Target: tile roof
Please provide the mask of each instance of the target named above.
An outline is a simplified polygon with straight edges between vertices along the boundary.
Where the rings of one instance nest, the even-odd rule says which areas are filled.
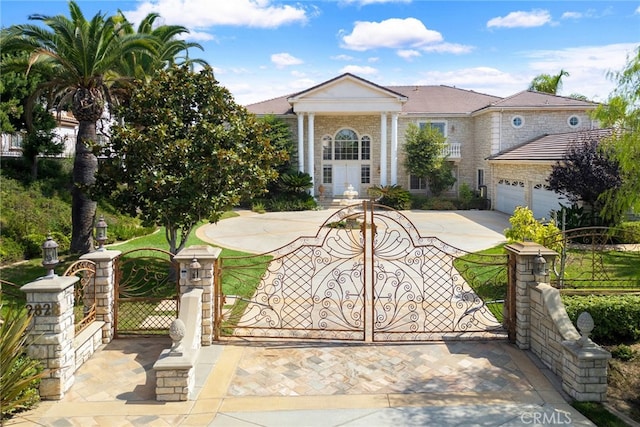
[[[558,161],[563,159],[570,146],[581,141],[595,139],[599,141],[603,138],[612,135],[612,129],[594,129],[592,130],[544,135],[522,144],[517,145],[487,158],[487,160],[498,161]]]
[[[592,108],[598,105],[597,103],[540,92],[530,90],[526,90],[499,100],[486,107],[510,108],[519,107],[525,108],[528,107],[548,107],[552,106],[561,107],[586,108]]]
[[[402,112],[408,114],[470,114],[474,112],[480,112],[484,109],[507,108],[540,108],[547,107],[587,109],[595,107],[596,103],[527,90],[505,98],[453,87],[441,85],[433,85],[421,86],[417,85],[403,86],[381,86],[356,76],[347,73],[299,92],[245,106],[251,112],[257,114],[273,114],[280,115],[293,114],[293,110],[288,101],[289,98],[298,96],[344,77],[351,77],[392,93],[404,96],[409,100],[403,104]]]
[[[498,97],[446,86],[390,86],[385,89],[408,98],[402,109],[404,113],[443,114],[468,114],[501,99]],[[287,99],[300,93],[296,93],[252,104],[245,107],[254,114],[274,114],[278,115],[293,114],[292,108]]]

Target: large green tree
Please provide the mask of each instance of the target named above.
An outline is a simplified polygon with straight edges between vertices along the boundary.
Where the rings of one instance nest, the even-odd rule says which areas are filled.
[[[617,87],[611,94],[606,104],[600,105],[594,114],[604,127],[614,127],[616,131],[612,136],[604,141],[604,145],[618,162],[622,179],[622,186],[615,191],[606,191],[601,198],[604,203],[603,214],[608,217],[615,217],[618,212],[627,212],[633,209],[636,213],[640,212],[640,48],[639,46],[629,58],[624,68],[620,71],[611,73],[611,77],[616,81]]]
[[[455,182],[450,166],[442,154],[443,150],[446,146],[446,138],[438,128],[428,123],[420,127],[414,124],[409,124],[407,129],[404,147],[406,156],[405,159],[405,166],[409,173],[415,176],[427,179],[431,192],[436,196],[452,186]]]
[[[165,226],[167,242],[172,253],[176,253],[183,248],[192,229],[202,219],[218,220],[220,214],[241,200],[263,191],[268,181],[277,176],[273,166],[283,161],[284,153],[274,148],[268,136],[268,129],[243,107],[236,104],[228,90],[218,84],[209,66],[198,72],[191,71],[188,66],[175,66],[160,72],[145,84],[140,84],[131,96],[127,107],[119,112],[126,124],[114,127],[107,153],[108,159],[100,165],[100,191],[120,208],[131,214],[140,214],[145,221]]]
[[[93,249],[92,231],[97,204],[88,196],[88,191],[94,184],[98,165],[95,150],[97,143],[96,124],[105,111],[105,105],[110,99],[109,86],[122,77],[118,72],[122,58],[131,52],[143,52],[151,55],[155,53],[156,43],[149,37],[136,34],[120,34],[116,20],[101,13],[96,14],[91,20],[87,20],[77,4],[71,0],[69,4],[69,17],[62,15],[51,16],[31,15],[28,19],[40,22],[45,26],[31,24],[15,25],[3,31],[2,48],[9,52],[25,52],[29,57],[25,71],[46,69],[49,73],[38,89],[45,91],[57,92],[57,99],[62,106],[69,105],[79,125],[74,158],[72,200],[72,235],[71,248],[73,252],[86,253]]]
[[[36,180],[37,176],[38,155],[56,155],[62,153],[64,148],[64,143],[54,135],[53,130],[56,126],[56,122],[52,114],[48,111],[46,99],[42,97],[33,97],[37,87],[41,81],[41,76],[35,74],[27,75],[13,71],[3,71],[0,75],[0,119],[2,131],[11,134],[22,134],[22,156],[30,166],[32,179]],[[24,61],[24,57],[5,55],[2,60],[3,65],[8,63]]]

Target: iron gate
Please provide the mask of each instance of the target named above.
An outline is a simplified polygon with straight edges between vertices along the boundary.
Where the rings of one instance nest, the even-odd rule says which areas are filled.
[[[435,237],[422,237],[408,218],[401,213],[383,206],[367,202],[337,211],[320,228],[316,236],[299,238],[289,244],[269,253],[247,257],[222,257],[216,275],[215,325],[218,337],[254,337],[377,341],[406,341],[506,337],[502,324],[502,306],[506,293],[506,255],[485,255],[471,254],[451,246]],[[480,288],[485,296],[484,301],[475,290]],[[230,288],[240,290],[230,296]]]
[[[115,261],[115,285],[114,290],[115,296],[114,307],[115,337],[126,335],[142,335],[167,334],[172,321],[178,317],[179,299],[178,265],[173,261],[174,255],[170,252],[154,248],[142,248],[122,253]]]

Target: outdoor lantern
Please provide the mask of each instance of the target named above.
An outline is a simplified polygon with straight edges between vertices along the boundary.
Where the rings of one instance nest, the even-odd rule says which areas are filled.
[[[546,265],[546,261],[545,259],[541,254],[539,250],[537,255],[534,260],[533,274],[536,275],[541,275],[543,276],[547,274]]]
[[[104,251],[104,244],[107,239],[107,231],[108,225],[105,221],[102,215],[97,223],[96,222],[95,229],[96,240],[99,245],[98,251]]]
[[[190,278],[191,282],[197,282],[201,280],[200,273],[201,265],[198,261],[197,258],[193,258],[193,259],[189,266],[190,274]]]
[[[43,254],[43,259],[42,264],[47,270],[47,278],[51,278],[55,277],[54,268],[59,262],[58,257],[58,245],[52,238],[50,233],[42,246]]]

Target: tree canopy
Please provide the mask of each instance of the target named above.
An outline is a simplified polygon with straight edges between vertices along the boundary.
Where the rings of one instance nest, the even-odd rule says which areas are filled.
[[[446,146],[446,138],[439,129],[427,123],[425,126],[420,127],[414,124],[409,124],[407,129],[405,143],[404,147],[406,155],[405,160],[405,166],[409,173],[415,176],[425,178],[429,181],[430,190],[434,195],[438,195],[452,186],[455,182],[455,178],[452,174],[451,167],[442,155],[443,150]]]
[[[599,140],[594,137],[590,138],[584,137],[573,144],[565,154],[563,160],[555,164],[548,179],[549,187],[553,190],[564,195],[572,202],[582,202],[589,207],[592,216],[598,214],[602,207],[599,201],[601,194],[609,190],[616,191],[622,184],[617,162],[609,157],[605,151],[599,147]]]
[[[210,67],[206,67],[198,72],[191,71],[188,66],[174,66],[156,73],[153,79],[138,85],[127,105],[118,111],[126,125],[113,127],[110,143],[105,153],[108,157],[100,167],[100,192],[128,214],[140,214],[145,221],[165,226],[169,249],[173,254],[182,249],[193,227],[202,219],[218,220],[220,214],[243,198],[258,194],[264,189],[268,181],[277,177],[273,165],[283,162],[286,154],[274,148],[268,135],[268,127],[243,107],[236,104],[228,90],[218,84]]]
[[[603,194],[601,199],[604,204],[603,214],[608,217],[614,217],[619,212],[627,212],[633,209],[636,213],[640,212],[640,46],[634,52],[623,69],[610,75],[617,83],[617,87],[610,96],[606,104],[601,104],[594,115],[605,127],[614,127],[617,131],[604,141],[604,144],[618,163],[622,179],[622,186],[615,191],[608,191]]]

